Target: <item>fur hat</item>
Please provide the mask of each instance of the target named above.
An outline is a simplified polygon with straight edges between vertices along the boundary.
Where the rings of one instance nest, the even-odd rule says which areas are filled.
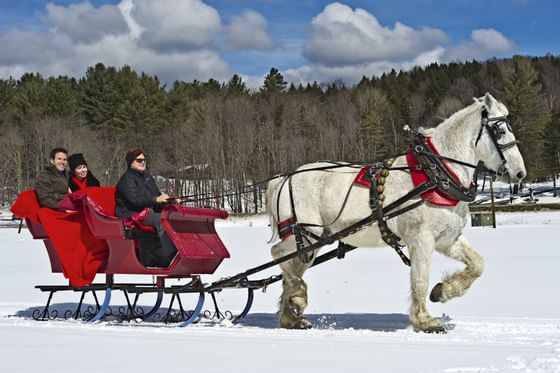
[[[132,163],[139,155],[144,154],[145,156],[145,153],[141,150],[137,148],[131,148],[127,150],[126,157],[127,166],[129,169]]]
[[[71,171],[74,171],[76,167],[80,166],[81,165],[86,165],[87,167],[87,163],[82,153],[77,153],[69,156],[68,159],[69,167]]]

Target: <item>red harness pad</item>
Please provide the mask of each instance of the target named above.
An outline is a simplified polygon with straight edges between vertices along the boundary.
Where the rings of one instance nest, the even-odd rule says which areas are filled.
[[[353,183],[359,185],[369,188],[371,187],[371,180],[369,177],[369,170],[373,166],[369,165],[361,168],[354,180]],[[378,179],[380,175],[380,171],[376,171],[375,178]]]
[[[295,219],[293,216],[286,219],[278,224],[278,231],[280,239],[283,240],[292,235],[293,235],[292,226],[292,225],[296,223]]]
[[[449,197],[438,189],[434,189],[421,194],[421,198],[427,199],[432,205],[443,206],[456,206],[459,201]],[[407,163],[411,170],[410,172],[414,186],[417,186],[427,181],[428,177],[423,170],[417,170],[416,168],[419,164],[418,160],[414,157],[413,150],[409,149],[407,152],[406,157]],[[442,163],[451,176],[458,182],[460,183],[459,177],[456,174],[447,164],[443,159]],[[439,155],[439,153],[432,143],[430,138],[426,136],[426,143],[435,154]]]

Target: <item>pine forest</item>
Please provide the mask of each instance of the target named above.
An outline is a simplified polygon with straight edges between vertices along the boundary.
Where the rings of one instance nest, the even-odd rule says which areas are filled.
[[[543,57],[515,56],[509,59],[431,65],[406,71],[391,71],[380,76],[364,77],[355,86],[348,86],[340,81],[311,83],[306,85],[288,84],[277,68],[271,68],[260,88],[251,91],[237,74],[224,83],[215,80],[186,82],[176,81],[169,86],[162,84],[157,77],[135,71],[130,66],[110,67],[100,63],[87,69],[82,77],[44,77],[35,73],[26,73],[19,79],[0,79],[0,203],[9,205],[20,192],[33,186],[34,179],[46,166],[51,148],[63,146],[73,153],[83,153],[90,169],[103,185],[114,185],[126,167],[124,156],[127,148],[138,147],[146,152],[150,171],[178,195],[203,196],[198,204],[216,203],[219,207],[226,205],[234,212],[259,212],[262,207],[264,184],[259,183],[279,173],[291,171],[304,163],[320,160],[340,160],[368,162],[405,150],[408,144],[402,128],[405,123],[413,129],[432,127],[488,91],[506,105],[529,173],[527,181],[543,180],[560,171],[560,57],[547,55]]]

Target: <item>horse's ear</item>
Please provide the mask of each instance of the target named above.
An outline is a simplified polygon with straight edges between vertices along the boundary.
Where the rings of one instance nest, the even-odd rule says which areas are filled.
[[[485,105],[487,109],[490,109],[496,101],[494,97],[488,92],[487,91],[483,98],[484,105]]]

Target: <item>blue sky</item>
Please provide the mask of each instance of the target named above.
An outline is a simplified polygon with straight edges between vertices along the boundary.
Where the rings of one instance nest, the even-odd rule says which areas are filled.
[[[408,69],[417,65],[511,56],[515,54],[531,55],[560,54],[560,0],[372,0],[325,1],[313,0],[154,0],[26,1],[0,0],[0,44],[3,50],[0,54],[0,77],[18,77],[25,72],[39,72],[45,76],[56,75],[82,76],[87,67],[99,62],[119,67],[127,64],[140,71],[159,76],[166,84],[176,80],[206,80],[211,77],[226,81],[235,73],[241,75],[250,86],[258,86],[271,67],[277,67],[289,81],[306,83],[314,80],[325,82],[341,79],[351,85],[364,76],[380,74],[391,69]]]

